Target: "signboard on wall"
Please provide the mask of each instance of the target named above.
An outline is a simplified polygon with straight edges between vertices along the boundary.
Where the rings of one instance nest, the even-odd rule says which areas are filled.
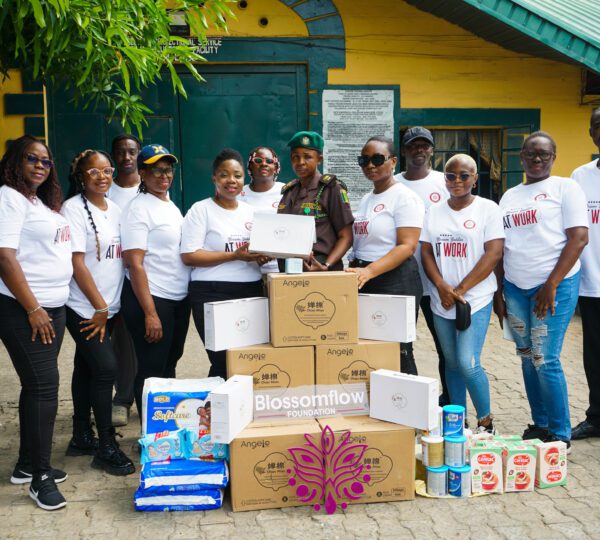
[[[380,135],[394,139],[395,128],[394,121],[394,111],[395,91],[391,89],[376,89],[361,88],[357,89],[331,89],[323,90],[322,102],[323,120],[323,135],[325,142],[323,171],[335,174],[347,183],[352,210],[356,211],[360,198],[372,188],[371,182],[366,179],[357,163],[357,157],[368,138],[372,136]]]

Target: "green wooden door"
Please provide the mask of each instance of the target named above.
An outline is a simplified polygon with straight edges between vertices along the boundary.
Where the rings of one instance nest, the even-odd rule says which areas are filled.
[[[173,93],[169,77],[165,74],[162,82],[146,90],[143,98],[154,112],[147,117],[149,125],[144,128],[143,144],[158,143],[165,145],[180,158],[180,165],[171,192],[171,198],[184,212],[195,202],[212,194],[211,165],[216,154],[226,146],[236,148],[246,157],[250,149],[258,145],[272,146],[282,157],[281,180],[290,180],[292,175],[286,143],[295,131],[308,128],[308,99],[306,69],[305,65],[205,65],[200,67],[206,82],[200,83],[182,71],[182,78],[188,95],[187,99]],[[75,108],[66,93],[48,89],[48,104],[49,141],[55,157],[61,182],[66,191],[69,165],[73,157],[86,148],[110,149],[112,138],[123,131],[117,121],[108,124],[104,110],[86,111]]]
[[[308,105],[305,67],[297,65],[241,66],[210,66],[202,72],[207,83],[199,83],[189,75],[182,76],[188,99],[179,98],[179,111],[183,184],[183,206],[185,211],[195,202],[213,194],[212,173],[212,162],[216,154],[225,147],[234,148],[241,152],[245,159],[251,149],[259,145],[269,146],[275,149],[282,161],[281,181],[293,178],[286,143],[297,130],[306,129]]]

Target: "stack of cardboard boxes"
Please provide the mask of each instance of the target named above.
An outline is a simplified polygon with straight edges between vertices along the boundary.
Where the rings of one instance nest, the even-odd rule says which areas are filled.
[[[227,375],[252,375],[255,391],[280,388],[283,395],[288,388],[310,385],[347,385],[353,383],[369,383],[371,372],[378,369],[400,370],[399,342],[415,340],[414,298],[406,297],[395,302],[393,307],[381,302],[382,296],[358,295],[356,275],[342,272],[296,274],[268,274],[270,343],[229,349],[227,353]],[[333,498],[349,503],[408,500],[414,498],[414,429],[361,416],[251,423],[230,445],[231,493],[233,511],[240,511],[303,505],[321,506]],[[296,459],[290,448],[300,451],[322,449],[324,432],[332,434],[331,448],[354,447],[353,467],[359,475],[345,498],[341,484],[336,495],[336,471],[326,469],[334,467],[332,459],[312,463],[315,483],[299,481],[310,476],[302,473],[302,459]],[[359,339],[360,335],[387,341]]]

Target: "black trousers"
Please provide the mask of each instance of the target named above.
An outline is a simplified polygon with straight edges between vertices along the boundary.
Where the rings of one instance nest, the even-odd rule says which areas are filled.
[[[117,372],[115,380],[115,394],[113,398],[113,404],[122,406],[131,407],[134,400],[134,383],[137,370],[137,361],[134,344],[121,313],[117,313],[113,318],[114,322],[111,335],[111,341],[115,355],[117,359]]]
[[[587,421],[600,429],[600,298],[579,296],[579,307],[582,320],[583,336],[583,363],[589,390],[589,406],[586,412]]]
[[[141,421],[142,409],[142,394],[145,380],[150,377],[175,378],[176,374],[176,366],[184,351],[184,347],[189,325],[190,309],[189,297],[176,301],[153,296],[155,307],[163,328],[163,337],[158,343],[148,343],[144,337],[145,333],[145,315],[133,291],[130,281],[126,277],[121,298],[121,311],[128,329],[132,337],[138,362],[138,368],[134,384],[134,394],[137,408]]]
[[[372,294],[380,294],[407,295],[415,297],[415,317],[417,317],[422,295],[422,286],[418,269],[418,265],[415,258],[412,256],[398,267],[390,271],[380,275],[366,283],[360,291],[361,293]],[[401,356],[400,360],[401,372],[416,375],[418,374],[413,349],[413,343],[400,343]],[[352,265],[364,267],[369,264],[367,261],[358,261]]]
[[[203,344],[205,342],[204,304],[208,302],[220,301],[263,296],[263,284],[261,279],[255,282],[230,282],[208,281],[191,281],[189,288],[192,311],[194,322]],[[226,379],[226,351],[206,351],[211,365],[208,376],[220,376]]]
[[[113,325],[113,319],[107,320],[106,333],[102,344],[97,334],[90,341],[86,340],[88,333],[80,333],[81,321],[86,320],[67,306],[67,327],[76,345],[71,388],[74,412],[74,420],[82,425],[89,425],[90,417],[90,410],[93,410],[98,433],[108,434],[112,426],[112,390],[117,371],[117,360],[111,343],[110,336]]]
[[[56,335],[51,344],[43,344],[38,336],[34,342],[31,341],[32,330],[26,312],[16,300],[6,295],[0,295],[0,337],[6,348],[20,380],[21,388],[19,403],[20,443],[18,463],[22,467],[31,467],[35,476],[40,475],[50,470],[51,450],[54,425],[57,412],[58,402],[59,375],[57,362],[65,331],[65,306],[57,308],[45,308],[52,321]]]
[[[438,358],[438,367],[440,379],[442,386],[442,393],[440,397],[440,405],[450,404],[450,397],[446,382],[445,369],[445,358],[434,326],[433,315],[431,308],[429,295],[424,295],[421,299],[420,306],[424,316],[428,328],[433,338]]]

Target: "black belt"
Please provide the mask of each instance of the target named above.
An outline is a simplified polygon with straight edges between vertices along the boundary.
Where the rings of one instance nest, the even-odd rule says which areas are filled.
[[[351,261],[350,260],[349,266],[353,268],[356,267],[362,268],[366,267],[371,264],[372,264],[373,261],[367,261],[360,259],[355,259]]]

